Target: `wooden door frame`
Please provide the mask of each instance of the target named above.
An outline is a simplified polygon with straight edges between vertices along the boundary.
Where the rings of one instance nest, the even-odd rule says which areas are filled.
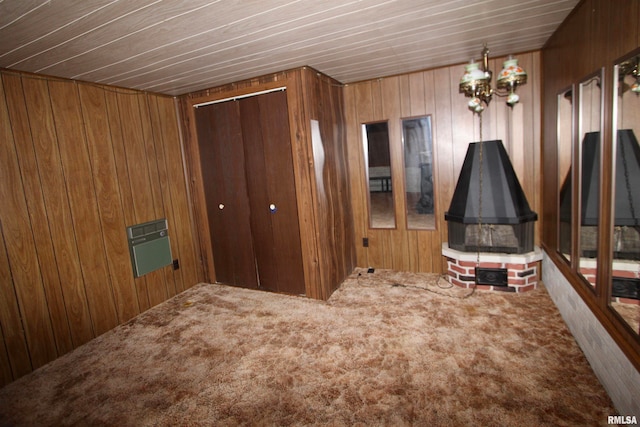
[[[216,277],[207,214],[205,194],[201,168],[194,109],[196,105],[230,99],[255,95],[280,88],[286,88],[292,154],[293,158],[298,215],[299,220],[305,285],[305,296],[313,298],[321,298],[323,294],[320,273],[315,204],[313,196],[316,190],[311,176],[313,169],[313,156],[309,148],[309,119],[305,112],[303,96],[301,68],[269,76],[274,80],[266,82],[261,78],[218,87],[192,94],[188,94],[180,98],[182,120],[185,139],[185,149],[189,174],[189,183],[193,197],[193,207],[196,224],[199,230],[198,240],[203,259],[204,276],[206,281],[214,284]]]

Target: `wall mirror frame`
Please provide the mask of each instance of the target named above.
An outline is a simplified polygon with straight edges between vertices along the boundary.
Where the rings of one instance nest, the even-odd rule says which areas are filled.
[[[397,225],[395,214],[393,173],[392,168],[389,132],[389,121],[378,121],[361,124],[365,171],[369,212],[369,227],[373,229],[395,229]]]
[[[591,286],[588,287],[595,292],[598,272],[598,262],[597,258],[600,215],[600,189],[602,148],[603,108],[604,99],[602,87],[604,68],[594,72],[581,81],[578,86],[578,127],[575,159],[579,159],[578,164],[578,188],[574,185],[578,195],[577,216],[573,226],[577,237],[577,253],[573,255],[574,265],[583,281]]]
[[[572,229],[573,219],[572,215],[573,197],[575,193],[572,188],[573,183],[572,170],[574,148],[575,120],[575,86],[571,85],[558,93],[557,98],[557,163],[558,183],[557,204],[558,208],[557,215],[557,250],[563,260],[571,264],[573,235]]]
[[[610,255],[611,274],[607,299],[610,308],[637,337],[640,335],[640,146],[637,139],[640,134],[640,49],[637,49],[614,63],[613,73],[612,144],[612,183],[611,188],[613,199],[610,231],[613,240]]]
[[[434,168],[432,119],[431,114],[422,116],[405,118],[401,118],[405,193],[406,210],[405,210],[407,229],[414,230],[436,230],[435,214],[436,210],[434,188]]]

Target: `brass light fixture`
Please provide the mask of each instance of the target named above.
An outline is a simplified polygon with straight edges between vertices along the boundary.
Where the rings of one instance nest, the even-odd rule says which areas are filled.
[[[619,65],[618,75],[622,82],[619,86],[621,91],[623,92],[628,89],[637,94],[640,94],[640,55],[639,55]],[[628,86],[624,84],[624,79],[627,75],[631,75],[635,79],[634,83]]]
[[[526,84],[527,79],[527,75],[523,68],[518,65],[518,60],[510,56],[503,64],[503,68],[498,75],[496,83],[496,91],[491,86],[492,72],[488,67],[488,56],[489,50],[485,44],[482,54],[483,60],[481,69],[479,64],[473,60],[466,65],[465,72],[460,81],[459,88],[460,92],[471,98],[468,104],[469,108],[475,113],[481,114],[484,109],[489,103],[494,93],[499,96],[506,96],[508,105],[512,107],[519,102],[519,97],[515,92],[518,85]]]

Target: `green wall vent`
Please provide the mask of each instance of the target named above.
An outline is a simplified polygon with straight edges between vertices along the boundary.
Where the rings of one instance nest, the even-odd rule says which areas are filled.
[[[173,263],[168,232],[167,219],[161,219],[127,227],[127,233],[134,277],[139,277]]]

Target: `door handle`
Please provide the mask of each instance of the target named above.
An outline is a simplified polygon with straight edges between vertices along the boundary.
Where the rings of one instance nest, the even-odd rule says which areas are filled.
[[[277,210],[277,206],[273,203],[269,205],[269,209],[271,213],[275,213]]]
[[[220,203],[218,206],[219,210],[223,210],[225,206],[224,204]]]

